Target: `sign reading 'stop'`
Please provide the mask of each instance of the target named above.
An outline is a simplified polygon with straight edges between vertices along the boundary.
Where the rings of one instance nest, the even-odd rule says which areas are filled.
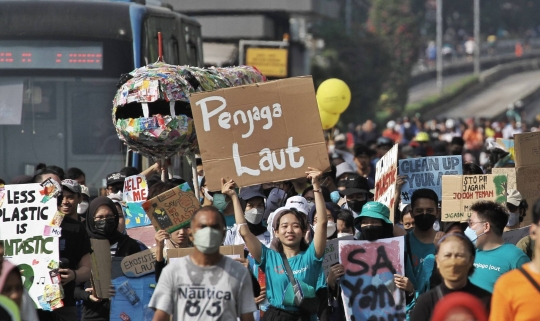
[[[190,99],[194,117],[201,156],[204,162],[207,187],[214,191],[220,189],[220,178],[233,179],[240,186],[248,186],[266,182],[287,180],[303,177],[308,166],[324,170],[330,166],[317,105],[313,83],[311,77],[297,77],[262,83],[193,94]]]

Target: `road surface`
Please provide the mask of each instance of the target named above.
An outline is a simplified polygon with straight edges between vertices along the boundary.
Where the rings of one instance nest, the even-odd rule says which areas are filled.
[[[428,81],[420,83],[414,86],[409,89],[409,94],[408,103],[415,103],[434,95],[439,94],[435,78]],[[471,75],[471,73],[464,73],[448,76],[443,77],[443,88],[446,88],[467,77]]]

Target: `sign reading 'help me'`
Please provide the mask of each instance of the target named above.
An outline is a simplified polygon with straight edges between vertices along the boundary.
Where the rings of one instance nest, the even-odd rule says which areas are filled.
[[[220,178],[233,179],[240,187],[275,181],[280,181],[304,177],[307,166],[325,170],[330,166],[317,105],[312,77],[297,77],[262,83],[193,94],[190,99],[194,117],[201,156],[204,162],[208,188],[213,191],[221,189]]]

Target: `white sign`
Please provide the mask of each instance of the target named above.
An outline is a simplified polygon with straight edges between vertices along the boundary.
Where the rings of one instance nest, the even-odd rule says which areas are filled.
[[[326,277],[328,277],[330,267],[338,263],[339,263],[339,241],[354,240],[354,238],[351,234],[350,236],[346,236],[330,240],[327,240],[324,258],[323,261],[323,269]]]
[[[50,189],[37,184],[6,185],[3,196],[0,192],[0,220],[1,224],[0,237],[4,245],[4,255],[9,261],[18,266],[22,273],[24,286],[28,291],[36,306],[40,307],[39,297],[55,300],[50,294],[56,291],[50,291],[60,281],[56,270],[59,266],[59,243],[58,228],[52,227],[45,229],[57,211],[57,199],[47,194]]]
[[[393,223],[394,213],[394,207],[397,175],[398,159],[398,144],[396,144],[376,163],[375,186],[375,193],[374,200],[387,206],[390,211],[390,219]]]
[[[146,179],[144,175],[133,175],[126,178],[124,182],[123,195],[123,201],[128,202],[141,202],[147,200],[148,192],[148,185]]]

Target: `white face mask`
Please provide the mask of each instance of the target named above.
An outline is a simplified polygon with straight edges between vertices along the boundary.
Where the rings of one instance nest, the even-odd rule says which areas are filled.
[[[315,205],[314,202],[308,201],[307,202],[307,207],[308,211],[312,211],[311,210],[314,206]]]
[[[519,211],[518,211],[514,213],[509,213],[509,217],[508,222],[506,226],[510,227],[513,226],[517,225],[519,222]]]
[[[80,216],[81,215],[85,214],[89,206],[89,203],[85,201],[84,201],[79,204],[78,204],[77,208],[77,212]]]
[[[353,234],[351,233],[338,233],[337,236],[339,238],[347,236],[353,236]]]
[[[258,208],[253,208],[245,212],[245,219],[250,223],[255,225],[259,224],[262,220],[264,212],[264,209]]]
[[[208,188],[204,188],[204,195],[207,200],[211,202],[213,201],[213,196],[209,194],[209,192]]]
[[[337,228],[335,222],[333,222],[329,221],[327,224],[327,238],[330,237],[336,232]],[[313,225],[313,230],[315,231],[317,223]]]
[[[223,240],[223,232],[210,227],[206,227],[197,231],[194,235],[194,239],[193,243],[196,248],[201,252],[205,254],[212,254],[218,252]]]

